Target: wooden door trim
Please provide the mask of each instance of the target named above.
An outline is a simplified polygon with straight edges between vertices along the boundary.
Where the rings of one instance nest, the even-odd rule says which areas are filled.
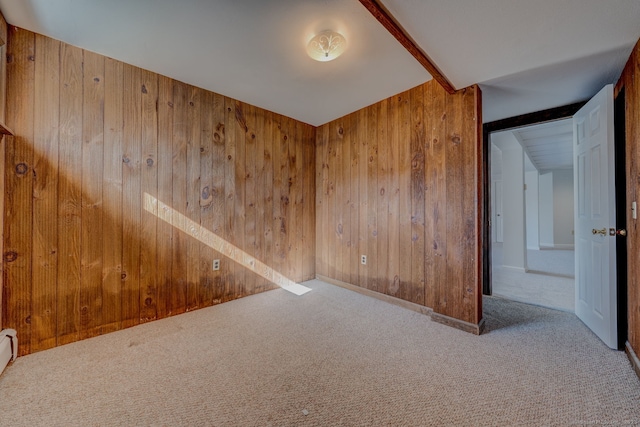
[[[491,238],[489,220],[491,218],[490,203],[491,190],[490,167],[490,153],[489,134],[493,132],[500,131],[551,121],[572,117],[587,101],[580,102],[517,116],[486,123],[483,126],[482,158],[483,162],[483,197],[485,202],[483,205],[485,222],[484,220],[482,224],[482,238],[483,242],[482,247],[483,254],[482,259],[482,271],[483,295],[492,295],[491,276]]]

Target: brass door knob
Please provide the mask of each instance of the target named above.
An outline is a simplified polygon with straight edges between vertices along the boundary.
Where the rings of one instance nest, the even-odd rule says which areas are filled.
[[[617,231],[616,229],[616,234],[620,236],[626,236],[627,234],[627,233],[626,229],[618,229]]]

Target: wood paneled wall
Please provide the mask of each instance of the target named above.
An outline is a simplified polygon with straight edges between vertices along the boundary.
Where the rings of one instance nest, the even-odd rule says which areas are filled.
[[[435,81],[425,84],[317,128],[316,178],[317,246],[316,274],[433,308],[433,312],[477,326],[482,320],[481,298],[480,229],[482,208],[481,185],[481,94],[477,85],[449,95]],[[367,255],[366,265],[361,264],[360,255]]]
[[[7,75],[6,68],[6,54],[8,35],[8,26],[4,16],[0,12],[0,37],[3,43],[0,47],[0,123],[6,124],[5,118],[6,100],[6,79]],[[1,213],[4,212],[4,196],[3,191],[5,184],[4,173],[0,173],[0,254],[4,253],[4,236],[3,231],[4,217]],[[7,138],[0,134],[0,165],[4,165],[6,150],[6,144]],[[3,278],[0,274],[0,331],[4,328],[3,319],[3,298],[2,294],[3,286]],[[0,256],[0,273],[3,269],[3,260]]]
[[[626,109],[625,113],[626,129],[626,164],[627,202],[629,206],[634,201],[640,202],[640,41],[636,45],[628,61],[617,86],[617,90],[625,88]],[[637,220],[632,219],[630,209],[627,209],[627,246],[628,268],[627,272],[628,282],[628,341],[636,355],[640,355],[640,227]],[[638,372],[640,376],[640,366],[636,366]]]
[[[293,280],[300,281],[315,277],[315,130],[312,126],[11,26],[8,51],[8,98],[7,123],[17,135],[6,139],[5,190],[4,306],[3,325],[18,330],[21,355],[274,288],[269,282],[146,211],[142,201],[146,192]],[[222,259],[222,270],[213,272],[211,264],[214,258]]]

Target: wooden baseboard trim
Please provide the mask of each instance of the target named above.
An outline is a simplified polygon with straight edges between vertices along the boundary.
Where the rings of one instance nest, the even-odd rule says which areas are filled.
[[[631,346],[631,345],[627,340],[625,347],[625,351],[633,367],[636,374],[640,377],[640,360],[636,354]]]
[[[439,313],[433,312],[431,315],[431,319],[436,322],[441,323],[446,325],[472,334],[479,335],[483,332],[485,326],[485,322],[484,317],[478,324],[474,324],[447,316]]]
[[[396,305],[426,315],[432,315],[433,310],[431,308],[407,301],[394,297],[357,286],[321,275],[316,275],[317,279],[339,287],[381,300],[382,301]]]

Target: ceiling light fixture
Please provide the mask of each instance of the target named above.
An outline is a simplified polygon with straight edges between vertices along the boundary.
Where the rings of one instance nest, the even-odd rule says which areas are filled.
[[[324,30],[310,40],[307,46],[307,53],[312,59],[323,62],[334,60],[343,53],[346,48],[346,39],[339,33],[329,30]]]

